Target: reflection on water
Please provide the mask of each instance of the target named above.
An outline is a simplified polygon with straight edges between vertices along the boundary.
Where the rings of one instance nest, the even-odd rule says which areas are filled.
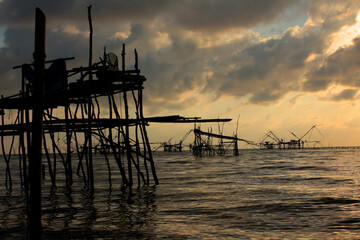
[[[49,178],[43,182],[43,215],[44,239],[157,239],[161,238],[176,239],[261,239],[265,238],[278,239],[331,239],[358,238],[360,234],[360,162],[358,150],[300,150],[278,151],[242,150],[238,156],[194,158],[190,153],[156,153],[155,157],[160,185],[131,189],[121,189],[121,176],[112,170],[112,185],[109,184],[106,166],[100,154],[95,160],[95,189],[93,193],[83,187],[83,179],[76,177],[73,187],[66,187],[60,173],[58,175],[58,186],[52,189]],[[26,197],[19,187],[18,181],[14,183],[14,191],[6,192],[4,185],[0,185],[0,239],[24,239],[26,235]],[[0,171],[0,183],[5,181],[4,173]],[[18,173],[13,173],[15,181]]]
[[[155,227],[151,222],[156,208],[155,196],[153,187],[144,188],[139,190],[134,190],[130,193],[128,189],[123,190],[101,189],[96,189],[93,195],[88,189],[79,189],[63,187],[51,192],[44,198],[43,215],[44,236],[54,238],[58,233],[61,240],[64,236],[70,236],[73,238],[85,238],[90,237],[99,238],[126,237],[132,237],[141,238],[152,232]]]

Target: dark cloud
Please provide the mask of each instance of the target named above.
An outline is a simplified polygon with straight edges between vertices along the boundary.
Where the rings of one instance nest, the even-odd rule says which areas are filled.
[[[33,30],[26,28],[18,27],[16,28],[11,28],[6,30],[4,34],[4,39],[5,47],[0,48],[0,84],[1,94],[13,94],[17,93],[20,89],[20,83],[21,79],[20,72],[21,71],[12,69],[15,66],[22,65],[24,60],[30,62],[32,61],[32,55],[34,46],[33,35],[34,37]],[[24,59],[22,59],[18,56],[28,56]]]
[[[331,83],[345,86],[360,87],[360,57],[359,59],[360,51],[360,37],[353,40],[353,45],[345,48],[340,49],[326,58],[323,64],[313,71],[309,72],[308,76],[308,80],[304,84],[304,89],[310,91],[314,91],[323,90],[327,88]]]
[[[214,91],[220,94],[224,94],[236,96],[244,96],[248,94],[252,94],[251,102],[258,103],[278,100],[289,91],[298,90],[300,85],[299,80],[306,66],[306,60],[312,54],[321,52],[324,47],[325,42],[325,38],[316,31],[305,32],[307,34],[297,33],[296,29],[288,30],[281,38],[274,38],[267,41],[251,45],[237,55],[232,57],[232,59],[223,63],[229,64],[233,63],[234,67],[228,71],[225,67],[219,69],[216,73],[209,81],[207,87],[207,91]],[[234,62],[235,59],[239,60]]]
[[[136,20],[160,18],[166,19],[172,25],[178,25],[184,28],[197,31],[202,30],[207,31],[211,30],[222,31],[229,28],[238,27],[244,28],[255,26],[259,24],[271,21],[277,17],[286,8],[301,1],[297,0],[233,0],[225,1],[215,0],[211,1],[203,0],[191,1],[193,0],[180,1],[158,0],[147,1],[141,0],[134,0],[130,1],[122,0],[114,0],[94,1],[86,0],[82,1],[64,0],[59,1],[35,0],[30,1],[24,0],[3,0],[0,4],[0,22],[3,24],[27,24],[33,22],[34,9],[37,7],[41,8],[50,18],[59,21],[66,20],[70,21],[81,20],[88,5],[93,4],[93,12],[99,21],[106,22],[122,21],[127,20],[132,21]]]
[[[53,32],[48,32],[47,37],[47,59],[54,59],[62,57],[74,57],[81,60],[88,58],[89,41],[88,36],[79,34],[73,34],[60,30]],[[98,56],[95,56],[94,59],[96,61],[98,60]]]
[[[345,89],[339,93],[336,94],[330,97],[330,100],[335,101],[352,100],[354,99],[358,91],[358,89]]]
[[[343,16],[341,12],[333,11],[330,9],[331,14],[322,16],[323,21],[315,25],[289,29],[280,38],[274,38],[251,45],[235,55],[222,62],[223,66],[218,68],[215,74],[209,80],[205,90],[221,95],[244,96],[250,95],[249,101],[252,103],[263,104],[271,101],[275,102],[282,98],[290,91],[318,91],[327,89],[333,83],[337,83],[342,85],[351,84],[358,86],[359,80],[359,43],[355,39],[354,46],[343,49],[325,59],[325,64],[321,67],[321,62],[311,61],[307,60],[313,55],[323,55],[329,46],[329,40],[335,32],[339,31],[342,26],[355,23],[355,19],[357,15],[357,11],[351,11]],[[344,6],[349,7],[346,1]],[[231,63],[233,67],[227,68]],[[325,18],[329,16],[329,21]],[[313,18],[318,16],[309,16]],[[324,7],[325,3],[321,6]]]
[[[274,0],[270,1],[264,0],[243,0],[227,1],[215,0],[211,1],[203,0],[193,1],[189,0],[187,1],[177,1],[176,11],[173,11],[171,19],[174,24],[179,25],[187,29],[195,31],[222,31],[231,28],[246,28],[253,27],[262,23],[268,23],[276,18],[286,8],[294,4],[300,2],[295,0]]]
[[[34,49],[34,33],[33,29],[24,27],[15,27],[13,28],[9,28],[4,32],[5,47],[0,48],[0,74],[1,78],[0,85],[0,89],[12,91],[14,93],[19,90],[20,79],[15,79],[18,75],[19,69],[15,70],[11,68],[26,63],[32,63],[32,57]],[[70,34],[60,30],[55,32],[51,31],[47,31],[46,41],[47,59],[54,59],[64,57],[75,57],[79,59],[78,64],[88,56],[88,39],[84,36],[76,34]]]
[[[312,79],[307,81],[303,83],[302,89],[305,91],[313,92],[322,91],[320,90],[325,90],[330,86],[331,82],[331,81],[327,79],[315,78]]]
[[[273,102],[279,100],[282,96],[282,94],[280,93],[265,91],[261,92],[258,92],[253,94],[249,101],[250,103],[257,104],[262,103],[260,104],[265,104],[269,102]]]
[[[119,21],[129,20],[130,21],[153,18],[165,11],[168,5],[170,5],[171,1],[163,0],[155,0],[151,1],[137,0],[128,1],[122,0],[109,0],[99,1],[83,0],[79,1],[67,0],[54,0],[50,1],[46,0],[3,0],[0,4],[0,20],[1,24],[11,25],[15,25],[19,24],[24,25],[28,25],[33,24],[34,20],[35,8],[39,8],[47,15],[47,20],[54,24],[61,22],[70,22],[80,24],[85,20],[87,20],[87,7],[92,5],[92,15],[98,22],[105,23],[113,23]]]
[[[146,89],[147,88],[152,90],[147,93],[152,98],[162,99],[166,102],[168,98],[172,101],[180,100],[181,95],[185,92],[201,87],[204,83],[201,76],[204,67],[202,61],[194,59],[187,62],[181,62],[181,64],[175,62],[171,62],[171,60],[167,63],[162,61],[158,61],[155,57],[148,54],[145,59],[141,63],[142,71],[148,74],[146,76],[148,80],[145,85]]]
[[[34,23],[35,8],[39,8],[46,13],[47,17],[54,18],[69,18],[74,13],[73,11],[76,1],[68,0],[57,1],[35,0],[28,1],[26,0],[3,0],[0,4],[0,20],[1,24],[5,24],[9,26],[18,25],[24,26],[25,25],[33,25]]]
[[[172,7],[177,1],[159,0],[145,1],[147,0],[134,0],[130,1],[124,0],[105,0],[103,1],[98,1],[93,3],[94,9],[94,13],[103,21],[107,21],[111,22],[115,19],[136,21],[145,19],[153,19],[161,15],[165,12],[169,11]]]
[[[359,86],[359,40],[355,40],[353,45],[340,50],[328,57],[324,58],[326,50],[329,46],[329,38],[342,27],[354,23],[359,7],[358,1],[254,0],[240,0],[222,1],[218,0],[174,1],[162,0],[146,1],[142,0],[130,1],[87,1],[3,0],[0,4],[0,26],[6,28],[4,37],[5,46],[0,49],[0,88],[17,90],[14,85],[18,80],[11,67],[32,60],[33,44],[33,30],[35,7],[40,7],[47,15],[47,59],[73,56],[77,60],[69,62],[69,67],[81,65],[86,66],[88,54],[88,29],[87,6],[93,3],[94,47],[94,62],[101,56],[104,47],[120,56],[122,44],[126,43],[127,50],[126,63],[127,68],[133,68],[133,49],[137,48],[139,55],[139,66],[146,77],[145,93],[149,103],[158,105],[154,112],[161,107],[178,109],[194,105],[201,94],[209,94],[215,99],[221,96],[247,97],[250,103],[263,104],[278,101],[291,91],[318,91],[327,89],[331,84],[337,84],[354,87]],[[279,19],[286,10],[299,4],[306,9],[313,24],[300,27],[289,28],[283,34],[265,39],[259,34],[250,31],[252,27],[268,24]],[[321,56],[319,61],[307,61],[311,55]],[[197,96],[190,96],[194,91]]]

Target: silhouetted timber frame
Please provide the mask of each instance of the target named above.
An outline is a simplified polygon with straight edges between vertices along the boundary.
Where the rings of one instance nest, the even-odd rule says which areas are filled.
[[[227,154],[228,150],[232,148],[234,157],[239,155],[238,141],[247,143],[248,145],[259,146],[255,143],[238,137],[236,132],[234,136],[228,136],[224,135],[220,132],[219,134],[212,133],[211,129],[207,132],[202,131],[200,127],[195,124],[194,128],[186,133],[181,140],[177,143],[172,144],[171,139],[166,142],[161,143],[154,151],[156,151],[161,148],[163,148],[164,152],[183,152],[183,143],[188,136],[192,133],[194,133],[194,140],[192,144],[189,144],[189,148],[194,156],[211,156],[216,155],[221,156]],[[214,144],[214,140],[218,140],[218,144]],[[225,119],[221,119],[221,122],[226,122]],[[229,119],[227,121],[231,120]]]
[[[90,30],[89,55],[89,65],[85,67],[78,67],[68,70],[65,64],[75,57],[68,57],[46,61],[44,96],[41,106],[43,110],[43,121],[42,146],[46,161],[41,163],[46,172],[44,176],[49,175],[53,186],[57,185],[57,162],[60,157],[65,174],[65,184],[70,187],[73,183],[73,174],[81,176],[87,189],[94,190],[93,154],[102,149],[108,166],[109,184],[111,185],[111,175],[110,160],[114,159],[120,172],[122,181],[120,185],[126,187],[133,187],[135,175],[137,179],[137,186],[155,184],[159,184],[146,127],[150,122],[169,123],[227,122],[232,119],[202,119],[198,117],[183,117],[178,115],[154,117],[144,117],[143,108],[143,84],[146,80],[138,67],[138,55],[135,48],[134,52],[135,60],[133,69],[125,69],[125,43],[122,47],[121,58],[121,69],[119,69],[119,62],[116,54],[104,52],[99,62],[92,62],[92,30],[91,5],[88,9]],[[0,131],[2,150],[6,165],[6,177],[5,182],[7,189],[12,190],[12,181],[10,167],[11,154],[14,150],[14,140],[19,141],[19,164],[21,184],[26,190],[29,183],[29,159],[28,154],[32,144],[31,137],[33,137],[34,123],[31,114],[37,105],[35,100],[34,63],[26,63],[13,68],[21,69],[22,77],[20,94],[6,97],[1,96],[0,103],[1,126]],[[65,152],[56,138],[56,134],[65,135]],[[11,115],[15,110],[17,114],[14,122],[5,119],[4,115]],[[5,137],[11,138],[11,144],[5,149]],[[104,113],[101,108],[105,104],[108,112]],[[54,113],[54,109],[62,113],[59,117]],[[72,152],[77,154],[77,158],[73,159]],[[69,83],[69,77],[77,79]],[[111,159],[108,154],[113,156]]]
[[[140,74],[138,66],[138,55],[135,48],[134,52],[135,58],[134,69],[127,70],[125,62],[125,43],[122,47],[121,58],[121,69],[119,69],[117,55],[104,51],[103,56],[98,62],[92,63],[92,29],[91,6],[88,6],[88,17],[90,29],[89,42],[89,63],[87,67],[79,67],[68,70],[65,63],[75,58],[71,57],[45,61],[45,15],[40,9],[36,8],[35,41],[34,62],[16,66],[12,69],[21,69],[21,89],[18,94],[6,97],[1,96],[0,103],[0,114],[1,118],[0,133],[1,150],[6,165],[5,172],[5,185],[7,190],[12,192],[12,179],[10,163],[15,141],[19,142],[18,146],[20,183],[28,197],[29,209],[28,227],[30,239],[41,239],[41,179],[49,175],[53,187],[57,187],[57,163],[60,157],[65,176],[65,185],[70,187],[73,183],[73,173],[83,178],[84,187],[93,193],[95,187],[94,182],[93,155],[101,148],[107,165],[110,188],[112,184],[110,158],[115,160],[121,176],[120,187],[128,187],[131,191],[136,176],[138,189],[143,185],[159,184],[146,127],[150,122],[169,123],[184,123],[229,121],[232,119],[202,119],[198,117],[186,118],[178,115],[157,117],[144,117],[143,108],[143,84],[147,79]],[[64,152],[60,143],[56,139],[56,134],[65,134],[65,143],[66,147]],[[101,112],[101,105],[106,105],[108,113]],[[60,117],[54,113],[54,109],[62,112]],[[5,137],[10,138],[10,144],[5,145]],[[14,122],[11,118],[13,112],[17,112]],[[74,162],[72,152],[78,154]],[[75,81],[69,82],[71,76]],[[43,159],[42,148],[45,156]],[[6,121],[5,115],[9,116]],[[107,155],[112,154],[112,158]]]
[[[250,145],[256,146],[257,144],[251,141],[246,140],[241,138],[238,138],[236,133],[234,136],[227,136],[222,134],[215,134],[210,131],[206,132],[202,131],[200,128],[195,126],[193,131],[194,133],[194,141],[190,148],[192,151],[193,155],[198,156],[224,155],[225,155],[228,150],[233,146],[233,155],[238,156],[239,154],[238,141],[244,142]],[[218,144],[213,144],[214,139],[218,139]]]
[[[259,143],[260,149],[303,149],[308,148],[310,147],[305,147],[305,144],[309,145],[310,143],[314,144],[312,148],[314,148],[318,145],[322,146],[321,145],[320,141],[314,140],[310,141],[310,139],[308,140],[304,140],[304,137],[310,134],[310,137],[312,132],[315,129],[322,135],[320,131],[317,129],[316,125],[313,125],[305,134],[300,137],[299,137],[292,132],[289,132],[297,139],[291,139],[290,141],[286,141],[282,138],[280,138],[272,131],[270,129]]]
[[[44,133],[42,137],[47,163],[48,172],[53,185],[56,186],[56,154],[61,157],[66,177],[66,185],[71,186],[73,176],[71,152],[71,144],[73,138],[78,158],[76,174],[83,177],[85,185],[94,190],[94,177],[92,159],[93,151],[92,138],[103,144],[108,144],[111,148],[122,177],[122,184],[129,187],[133,186],[132,172],[134,167],[141,178],[141,182],[146,185],[150,184],[149,170],[147,166],[149,163],[154,183],[158,184],[155,166],[148,144],[148,138],[146,130],[147,121],[143,118],[142,96],[143,82],[147,79],[139,73],[136,55],[135,70],[125,70],[125,45],[123,45],[122,60],[122,70],[117,69],[117,56],[104,51],[104,55],[100,62],[92,63],[91,48],[90,42],[90,49],[89,66],[66,70],[66,61],[74,59],[69,57],[46,62],[53,64],[45,70],[47,76],[43,103],[44,113]],[[27,160],[27,149],[31,146],[30,137],[32,136],[31,131],[34,127],[34,122],[31,122],[30,113],[36,107],[34,94],[36,89],[31,75],[33,64],[24,64],[13,68],[22,68],[22,89],[19,94],[1,99],[0,104],[2,118],[1,133],[1,140],[3,153],[6,163],[6,186],[11,189],[11,177],[8,154],[4,146],[4,136],[11,136],[14,142],[15,135],[19,137],[20,153],[21,184],[26,188],[28,180]],[[65,132],[66,138],[66,153],[63,153],[55,139],[55,133]],[[102,118],[99,99],[104,97],[108,100],[109,108],[109,118]],[[4,120],[5,110],[14,110],[18,111],[16,121],[10,124],[5,124]],[[129,96],[132,96],[135,108],[135,118],[129,119]],[[53,109],[62,107],[64,118],[59,118],[53,115]],[[136,130],[136,140],[130,139],[130,127]],[[51,142],[50,145],[53,151],[53,160],[47,149],[49,138]],[[68,83],[68,77],[78,75],[76,82]],[[140,162],[136,161],[139,157],[143,158],[144,169],[141,169]],[[125,109],[125,119],[120,116],[119,109]],[[89,8],[89,22],[91,27],[90,6]],[[119,95],[123,95],[123,101],[119,101]],[[56,75],[50,76],[53,68]],[[114,141],[113,134],[117,137],[118,141]],[[10,154],[14,145],[12,143],[9,152]],[[27,136],[27,145],[23,137]],[[129,170],[126,175],[126,166]],[[122,153],[126,154],[125,160]],[[104,134],[107,129],[108,135]]]

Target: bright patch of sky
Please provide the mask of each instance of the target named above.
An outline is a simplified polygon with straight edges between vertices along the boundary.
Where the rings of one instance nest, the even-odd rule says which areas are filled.
[[[299,26],[299,27],[303,27],[308,18],[308,16],[306,11],[301,5],[299,6],[297,5],[290,8],[286,9],[282,15],[280,16],[274,21],[268,24],[263,24],[253,29],[254,31],[259,33],[263,36],[266,37],[270,37],[276,35],[281,35],[284,31],[290,27]]]
[[[333,35],[333,41],[329,48],[327,52],[328,55],[332,54],[337,50],[342,47],[344,47],[349,46],[353,44],[353,39],[359,37],[360,37],[360,12],[359,12],[356,19],[356,23],[354,25],[350,26],[346,26],[342,27],[340,31]]]

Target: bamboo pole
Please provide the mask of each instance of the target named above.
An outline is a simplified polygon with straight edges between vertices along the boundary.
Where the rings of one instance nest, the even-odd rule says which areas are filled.
[[[145,123],[143,117],[143,110],[142,93],[142,89],[141,87],[138,91],[138,100],[136,105],[137,107],[137,117],[139,121],[140,126],[140,130],[143,144],[144,157],[144,166],[146,174],[146,185],[149,185],[150,180],[149,179],[149,172],[147,164],[147,147],[145,139],[144,134]],[[138,56],[136,48],[135,50],[134,48],[135,62],[134,66],[136,71],[138,70]],[[139,75],[139,72],[136,74]],[[150,149],[149,149],[150,151],[152,150]],[[138,153],[136,154],[141,154],[139,153]],[[135,100],[135,95],[134,98]]]
[[[6,168],[5,183],[6,189],[11,190],[12,185],[11,184],[11,175],[9,163],[9,160],[6,154],[4,142],[4,135],[2,132],[1,137],[1,144],[3,156],[6,164]],[[1,120],[3,127],[4,125],[4,114],[2,114],[1,116],[2,122]]]
[[[120,147],[118,151],[116,151],[116,148],[112,138],[108,140],[110,141],[110,143],[114,156],[115,159],[120,171],[120,173],[122,177],[123,183],[127,186],[129,186],[129,182],[126,176],[125,172],[121,158],[121,154]],[[115,101],[114,96],[111,94],[110,96],[111,98],[114,111],[115,114],[117,119],[120,119],[120,117]],[[120,146],[120,143],[119,138],[119,134],[118,136],[118,146]],[[119,126],[118,133],[120,133],[120,128]]]
[[[7,159],[7,163],[8,175],[9,187],[9,191],[12,191],[12,181],[10,167],[10,160],[12,155],[12,151],[15,139],[15,135],[12,135],[12,140],[10,146],[9,153]],[[17,118],[16,122],[18,120]]]
[[[89,156],[88,154],[89,175],[88,177],[90,189],[94,191],[94,180],[93,169],[92,148],[92,130],[91,126],[92,116],[92,104],[91,93],[89,93],[88,106],[88,117],[89,123],[88,130],[87,135],[88,133],[88,150]],[[91,6],[92,8],[91,4],[88,8],[88,18],[90,31],[89,36],[89,81],[92,81],[92,43],[93,31],[91,15]]]
[[[29,108],[26,108],[25,111],[25,122],[27,131],[26,134],[26,144],[28,155],[27,154],[28,160],[28,166],[30,163],[30,158],[31,140],[31,133],[30,116],[30,112]],[[29,186],[29,176],[28,178],[29,173],[27,169],[27,175],[24,182],[25,186],[26,194],[28,194]],[[29,97],[30,93],[30,89],[29,84],[26,84],[26,97]]]
[[[25,131],[26,130],[22,129],[20,135],[19,140],[21,147],[22,155],[23,179],[23,185],[26,186],[27,184],[27,164],[26,160],[27,158],[25,146],[25,142],[24,137]],[[21,95],[23,99],[25,96],[26,85],[25,84],[25,76],[24,69],[22,66],[22,78]],[[21,112],[21,126],[24,127],[25,113],[24,109],[22,109]]]
[[[111,102],[111,98],[109,94],[108,96],[109,110],[109,119],[112,120],[113,116],[112,106]],[[109,161],[106,153],[105,152],[105,156],[108,166],[109,176],[110,188],[111,186],[111,171]],[[113,136],[112,138],[112,127],[109,127],[108,130],[109,131],[108,138],[112,140]],[[105,64],[106,62],[106,55],[104,54],[105,57],[104,58]]]
[[[23,187],[24,182],[23,181],[23,166],[22,162],[23,158],[21,148],[22,147],[21,144],[21,137],[19,134],[19,138],[18,143],[19,143],[18,150],[19,169],[20,181],[21,186]]]
[[[52,186],[56,186],[56,183],[51,163],[51,158],[47,148],[46,139],[45,133],[43,133],[43,145],[44,149],[48,164],[48,169],[50,176],[52,184]]]
[[[56,176],[56,151],[57,151],[62,161],[65,171],[64,170],[65,174],[66,184],[68,187],[69,179],[68,170],[66,160],[63,155],[60,149],[57,145],[55,140],[55,136],[53,131],[50,126],[49,132],[50,138],[52,142],[53,149],[54,161],[55,171],[54,171]],[[52,111],[51,109],[51,114],[49,113],[50,117],[52,115]]]
[[[84,138],[85,138],[83,147],[82,152],[79,146],[76,131],[75,132],[74,136],[75,138],[76,148],[77,150],[79,159],[77,171],[77,175],[80,176],[80,170],[82,171],[84,183],[85,183],[86,186],[88,182],[87,179],[87,177],[82,161],[84,157],[85,154],[86,158],[86,164],[87,162],[86,146],[88,140],[87,135],[88,134],[84,133]],[[81,102],[80,106],[81,112],[81,116],[83,120],[85,118],[84,109],[86,110],[86,109]],[[76,115],[78,108],[78,106],[74,115],[74,119],[77,119]],[[84,124],[84,130],[86,127],[84,122]]]
[[[147,131],[144,122],[142,121],[143,123],[142,125],[143,133],[147,150],[149,156],[149,160],[153,177],[156,185],[160,184],[159,183],[156,172],[155,168],[155,164],[153,160],[150,143],[148,139]],[[138,98],[139,103],[140,119],[143,120],[144,119],[143,112],[143,98],[142,89],[139,89],[139,100]]]
[[[68,179],[68,184],[70,187],[73,183],[73,175],[72,168],[71,149],[71,138],[70,127],[69,118],[69,114],[70,108],[69,110],[69,105],[66,105],[65,107],[65,111],[66,129],[66,139],[67,151],[66,160]]]
[[[112,185],[111,176],[111,169],[109,160],[107,154],[106,149],[103,153],[104,155],[108,170],[108,175],[109,187],[111,190]],[[101,128],[100,124],[97,124],[98,133],[100,138],[99,141],[101,146],[103,147],[104,145],[104,141],[106,142],[110,142],[106,137],[104,133]],[[98,112],[97,119],[100,119],[100,106],[98,101],[96,97],[95,96],[95,101],[97,105]],[[109,139],[111,135],[110,133],[111,131],[111,126],[109,129]],[[111,111],[111,103],[109,102],[110,107],[110,113]],[[111,100],[108,94],[108,100],[110,101]],[[110,115],[110,119],[112,118],[112,114],[111,112]]]
[[[233,140],[235,141],[234,146],[234,156],[239,156],[238,146],[238,142],[236,134],[235,137],[237,139]]]
[[[132,169],[131,158],[131,150],[129,132],[129,127],[128,123],[125,127],[125,143],[127,156],[128,170],[128,174],[129,186],[132,187],[133,185]],[[128,104],[127,93],[125,90],[123,93],[124,104],[125,116],[126,121],[130,120],[129,119]],[[125,44],[123,44],[122,55],[122,71],[125,71]]]

